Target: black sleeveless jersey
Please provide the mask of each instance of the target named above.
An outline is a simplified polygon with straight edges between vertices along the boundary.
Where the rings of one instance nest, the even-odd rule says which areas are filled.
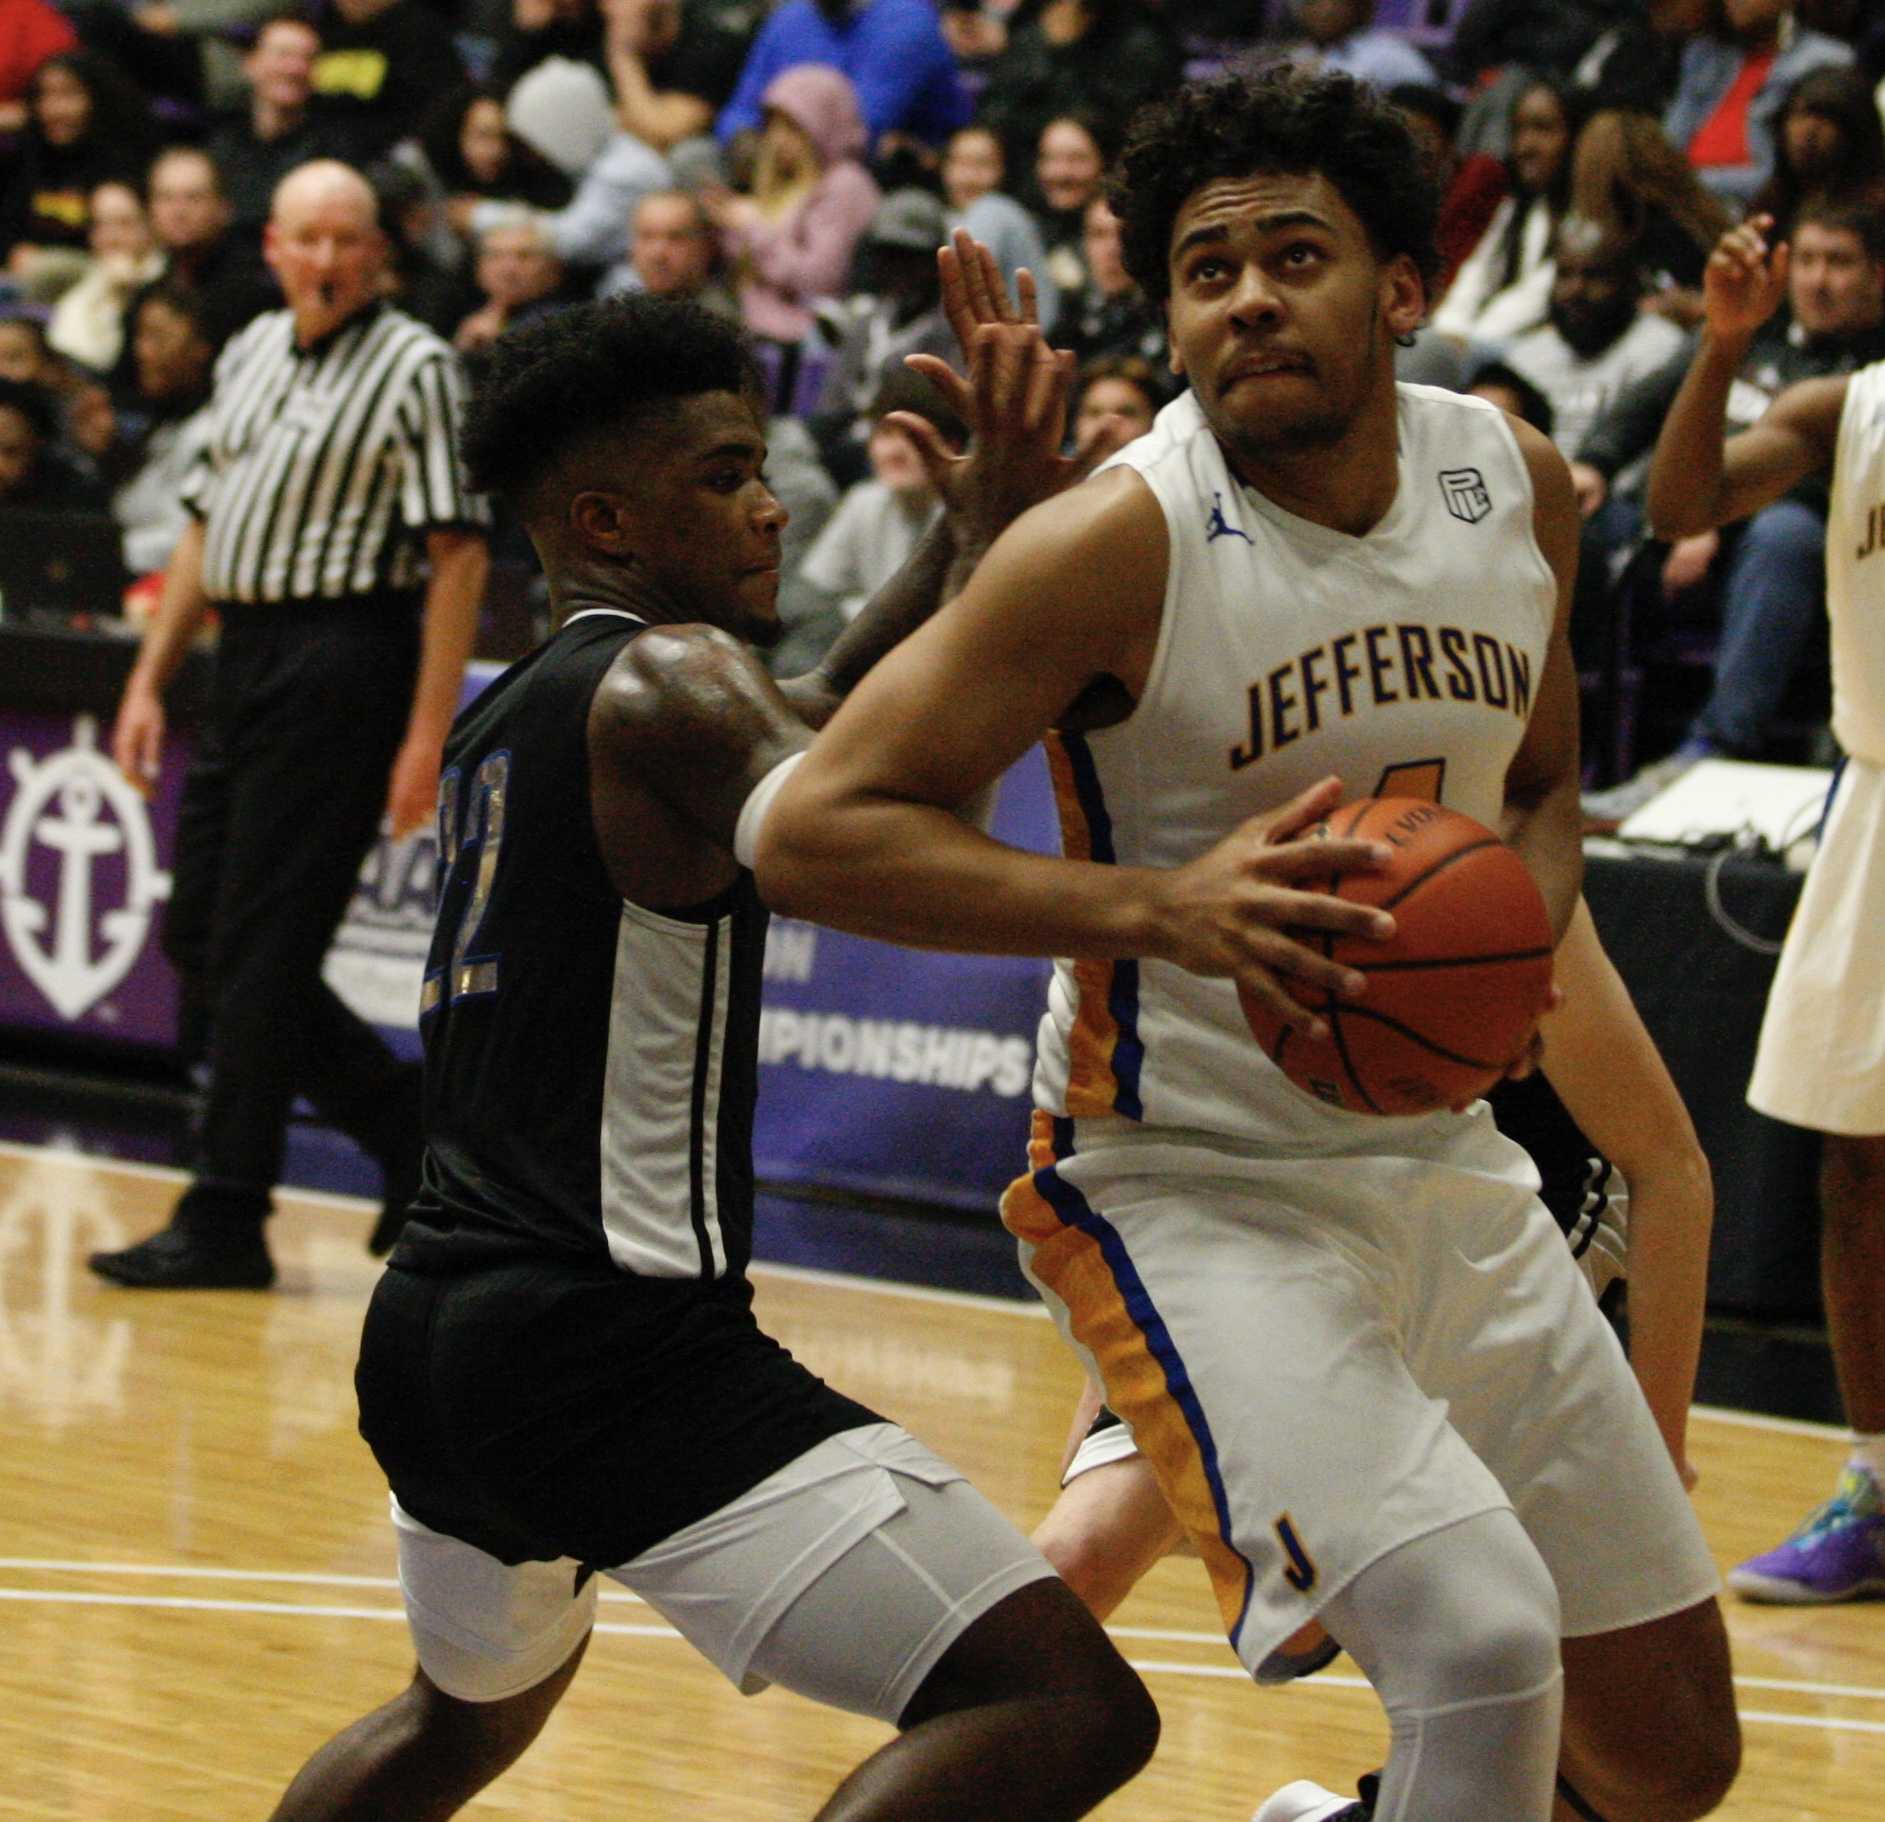
[[[394,1262],[413,1271],[452,1271],[511,1254],[599,1258],[642,1278],[709,1280],[741,1277],[750,1259],[753,1198],[751,1140],[765,912],[747,872],[720,898],[696,907],[649,909],[626,902],[612,886],[593,827],[586,730],[592,697],[606,670],[643,623],[619,611],[576,614],[545,644],[507,671],[459,716],[447,743],[439,794],[441,891],[422,995],[427,1147],[424,1180]]]

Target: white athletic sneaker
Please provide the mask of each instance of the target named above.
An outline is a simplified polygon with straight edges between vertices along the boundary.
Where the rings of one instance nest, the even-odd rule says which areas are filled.
[[[1252,1817],[1252,1822],[1366,1822],[1368,1810],[1361,1801],[1342,1797],[1309,1780],[1296,1780],[1282,1788],[1265,1801]]]

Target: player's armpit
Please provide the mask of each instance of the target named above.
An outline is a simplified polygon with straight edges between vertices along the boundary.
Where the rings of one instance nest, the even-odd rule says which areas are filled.
[[[804,748],[811,736],[752,651],[727,633],[702,625],[650,629],[632,641],[609,668],[592,701],[587,725],[592,777],[606,789],[611,781],[630,785],[651,796],[730,856],[738,814],[754,787],[787,756]]]

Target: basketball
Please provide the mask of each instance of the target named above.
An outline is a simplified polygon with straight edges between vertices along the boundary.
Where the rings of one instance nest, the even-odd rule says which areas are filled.
[[[1369,798],[1341,805],[1315,833],[1383,841],[1393,857],[1380,871],[1334,875],[1326,887],[1347,900],[1387,910],[1396,918],[1396,936],[1385,942],[1318,932],[1296,933],[1343,965],[1367,975],[1367,990],[1356,1002],[1315,993],[1306,1000],[1329,1026],[1330,1038],[1319,1042],[1290,1027],[1241,989],[1244,1012],[1262,1048],[1299,1087],[1332,1105],[1359,1112],[1409,1116],[1459,1104],[1485,1093],[1517,1056],[1547,1002],[1553,966],[1553,934],[1541,894],[1518,854],[1478,821],[1431,802],[1407,798]]]

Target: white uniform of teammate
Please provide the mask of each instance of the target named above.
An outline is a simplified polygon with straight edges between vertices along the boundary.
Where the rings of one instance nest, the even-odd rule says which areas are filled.
[[[1814,1130],[1868,1137],[1885,1130],[1885,947],[1879,936],[1880,907],[1885,905],[1885,362],[1859,370],[1848,382],[1838,430],[1827,535],[1827,601],[1831,629],[1834,733],[1848,757],[1835,782],[1816,859],[1809,874],[1774,978],[1749,1091],[1750,1104],[1767,1115]]]
[[[1488,1111],[1388,1119],[1328,1107],[1287,1080],[1252,1041],[1233,985],[1155,961],[1057,964],[1041,1035],[1031,1164],[1003,1204],[1030,1273],[1148,1458],[1211,1574],[1231,1640],[1250,1669],[1388,1551],[1475,1515],[1511,1506],[1553,1574],[1569,1635],[1632,1626],[1706,1600],[1718,1583],[1698,1528],[1627,1366],[1541,1203],[1530,1159],[1496,1132]],[[1432,797],[1496,826],[1507,768],[1521,741],[1553,620],[1555,580],[1534,539],[1530,476],[1502,413],[1477,401],[1406,385],[1398,389],[1399,493],[1385,518],[1360,539],[1298,519],[1236,480],[1190,393],[1115,460],[1141,473],[1166,515],[1172,553],[1157,650],[1138,707],[1120,726],[1049,742],[1067,854],[1122,865],[1178,866],[1331,771],[1352,793]]]

